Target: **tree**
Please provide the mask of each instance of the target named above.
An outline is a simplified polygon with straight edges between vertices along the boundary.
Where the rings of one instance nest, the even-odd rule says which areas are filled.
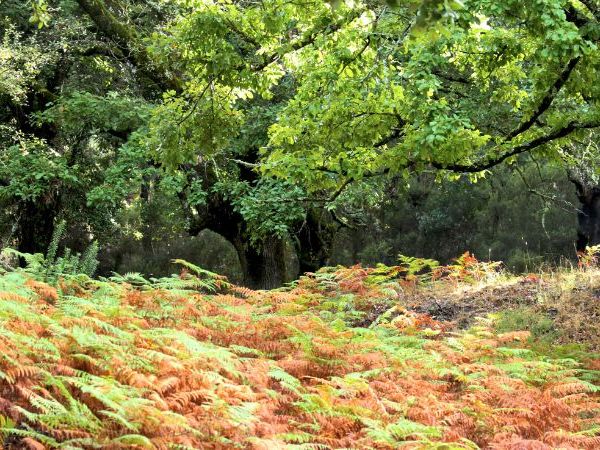
[[[586,135],[584,140],[574,140],[564,148],[563,155],[567,169],[568,178],[576,188],[576,193],[580,203],[580,209],[578,213],[578,226],[576,247],[578,251],[585,251],[586,247],[600,244],[600,186],[598,161],[600,156],[597,140],[597,133]]]
[[[597,78],[599,26],[596,1],[543,0],[524,5],[515,1],[468,0],[463,3],[434,0],[392,3],[265,0],[261,2],[164,1],[157,5],[134,1],[66,0],[51,2],[35,1],[31,24],[23,20],[25,7],[14,1],[3,6],[10,21],[20,21],[13,32],[3,32],[3,40],[15,55],[0,60],[16,82],[0,86],[7,104],[2,120],[11,139],[2,154],[22,174],[13,181],[5,170],[0,188],[6,207],[19,221],[20,242],[34,252],[50,237],[55,215],[84,210],[85,228],[108,231],[124,201],[150,202],[152,190],[163,189],[178,200],[191,234],[207,227],[222,234],[236,247],[249,284],[266,288],[282,282],[284,242],[295,242],[302,270],[314,270],[327,261],[336,229],[352,222],[357,196],[368,196],[366,203],[378,203],[382,186],[432,169],[440,177],[455,178],[466,174],[475,181],[498,163],[518,164],[518,156],[529,152],[548,160],[564,160],[564,148],[575,139],[585,139],[600,123]],[[27,45],[49,59],[28,68],[18,56]],[[46,170],[27,172],[24,168],[33,160]]]
[[[201,117],[187,133],[175,132],[172,127],[160,136],[166,138],[156,157],[173,166],[198,157],[213,159],[227,148],[232,135],[244,122],[244,106],[255,94],[269,98],[282,81],[292,79],[293,91],[269,128],[269,142],[261,148],[260,172],[301,185],[308,193],[335,192],[335,199],[350,184],[372,176],[406,174],[433,168],[443,173],[469,174],[475,179],[502,162],[513,163],[518,155],[531,152],[550,159],[560,159],[560,148],[573,138],[582,136],[600,125],[597,78],[599,25],[597,4],[547,0],[530,4],[476,0],[463,2],[407,2],[397,6],[373,3],[331,4],[317,1],[302,5],[270,0],[259,4],[192,2],[171,26],[170,33],[157,38],[155,47],[164,60],[176,64],[187,80],[184,93],[167,96],[158,110],[161,118],[175,115],[190,120]]]
[[[313,219],[327,217],[327,213],[311,214],[311,220],[304,220],[304,200],[295,201],[303,192],[297,190],[287,191],[288,184],[269,180],[262,181],[256,172],[222,157],[217,168],[209,158],[192,164],[181,164],[167,173],[156,165],[148,149],[154,135],[145,129],[152,105],[163,92],[181,94],[185,86],[176,67],[166,66],[154,57],[144,41],[150,30],[168,20],[179,7],[168,3],[161,6],[142,5],[135,2],[109,3],[93,0],[79,1],[36,2],[32,13],[26,5],[13,2],[3,3],[6,26],[1,63],[8,76],[1,86],[5,107],[1,178],[0,192],[5,206],[5,244],[16,237],[21,251],[40,252],[47,247],[57,217],[66,217],[82,235],[91,234],[110,239],[124,202],[149,202],[154,190],[160,189],[180,201],[191,235],[205,228],[216,230],[232,242],[238,251],[248,285],[271,288],[283,283],[285,243],[294,227],[301,234],[295,243],[306,243],[301,270],[314,270],[325,263],[326,252],[313,251],[322,226]],[[259,120],[238,137],[231,154],[255,164],[270,120]],[[247,107],[249,114],[268,116],[278,105],[276,101]],[[151,252],[151,230],[142,220],[141,238]],[[270,220],[261,219],[255,206],[258,198],[263,212],[270,211]],[[278,207],[277,194],[286,197],[283,208]]]
[[[522,157],[517,165],[495,167],[491,174],[475,183],[467,179],[455,180],[437,179],[433,171],[411,176],[406,186],[396,184],[381,188],[385,193],[380,204],[360,207],[364,217],[362,226],[337,234],[332,260],[348,266],[359,262],[370,267],[380,263],[392,265],[396,263],[399,254],[435,259],[443,263],[449,263],[467,249],[479,258],[503,262],[512,271],[530,271],[543,264],[558,264],[568,255],[574,256],[573,233],[576,228],[577,199],[563,167],[555,163],[547,163]]]
[[[0,195],[5,219],[12,223],[5,235],[5,243],[16,236],[21,250],[28,252],[41,252],[47,247],[57,217],[71,218],[77,214],[80,232],[98,231],[103,228],[108,233],[110,212],[87,205],[86,190],[101,182],[103,169],[109,164],[113,153],[123,140],[123,130],[137,126],[144,114],[143,107],[133,94],[125,92],[131,84],[132,74],[110,47],[87,33],[79,17],[73,14],[71,2],[59,2],[60,9],[49,19],[47,7],[36,1],[32,21],[27,20],[30,16],[29,4],[9,0],[0,5],[1,37],[3,41],[1,62],[3,78],[0,88],[0,123],[2,138],[0,145]]]

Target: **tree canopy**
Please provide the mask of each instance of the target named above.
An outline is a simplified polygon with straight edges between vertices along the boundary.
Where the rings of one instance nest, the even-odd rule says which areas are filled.
[[[562,139],[599,126],[597,77],[599,25],[595,5],[568,1],[504,2],[484,1],[448,2],[404,2],[400,5],[353,2],[301,2],[269,1],[257,3],[185,2],[184,12],[161,34],[155,34],[153,51],[165,61],[173,61],[184,81],[181,92],[167,92],[155,115],[159,123],[151,127],[161,141],[155,146],[159,160],[172,165],[226,154],[232,138],[248,117],[244,108],[255,95],[270,99],[282,83],[288,83],[288,94],[268,130],[268,141],[260,148],[262,172],[292,180],[312,189],[337,189],[347,181],[380,174],[422,170],[428,168],[473,173],[481,172],[525,152],[536,151],[559,157]]]

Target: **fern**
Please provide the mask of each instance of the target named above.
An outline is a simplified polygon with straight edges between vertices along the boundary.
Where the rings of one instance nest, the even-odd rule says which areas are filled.
[[[182,266],[191,271],[195,274],[207,278],[222,279],[223,277],[215,273],[211,272],[189,262],[182,259],[174,259],[170,261],[174,264],[177,264]]]
[[[328,268],[277,291],[253,291],[223,288],[222,280],[188,266],[182,275],[150,280],[136,273],[97,280],[75,275],[59,281],[59,290],[32,279],[31,267],[0,275],[0,441],[21,448],[243,448],[251,445],[300,449],[400,447],[466,449],[521,445],[526,440],[553,447],[598,448],[599,374],[593,354],[556,358],[531,347],[525,333],[497,333],[494,318],[484,318],[469,330],[449,330],[434,319],[403,308],[400,283],[406,272],[397,268]],[[379,316],[367,325],[352,321],[363,320],[375,306]]]
[[[62,256],[58,256],[59,244],[64,234],[66,227],[66,223],[63,219],[55,227],[46,255],[40,254],[31,254],[23,253],[13,249],[7,248],[3,249],[2,254],[3,257],[13,257],[22,258],[25,262],[26,266],[24,272],[39,280],[43,280],[45,282],[56,283],[60,277],[77,277],[86,276],[91,277],[94,273],[98,264],[97,258],[98,250],[98,245],[95,241],[88,247],[83,256],[72,253],[71,249],[65,248]]]
[[[138,434],[127,434],[114,439],[113,439],[110,444],[121,447],[123,446],[128,447],[136,447],[154,449],[155,447],[151,440],[145,436]]]
[[[398,259],[406,274],[410,276],[414,276],[423,272],[424,271],[431,271],[435,269],[439,266],[439,262],[431,259],[419,258],[402,255],[398,255]]]
[[[301,395],[302,391],[302,383],[296,378],[286,372],[277,366],[272,366],[267,374],[273,379],[278,381],[283,388],[297,395]]]
[[[426,444],[430,442],[430,439],[440,438],[443,433],[439,427],[423,425],[404,418],[401,418],[395,422],[384,426],[373,420],[366,420],[368,427],[367,434],[376,442],[397,446],[408,443],[415,443]]]
[[[58,249],[60,241],[63,237],[64,233],[66,229],[66,221],[62,220],[55,226],[53,232],[49,246],[47,250],[46,255],[45,261],[48,269],[52,268],[51,267],[56,261],[58,253]]]
[[[78,268],[78,272],[92,277],[95,273],[99,263],[97,258],[98,256],[99,248],[98,244],[95,240],[88,247],[83,254]]]

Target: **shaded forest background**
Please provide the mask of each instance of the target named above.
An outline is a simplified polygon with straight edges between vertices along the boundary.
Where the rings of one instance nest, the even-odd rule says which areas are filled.
[[[481,259],[503,261],[509,269],[518,272],[537,270],[546,265],[569,264],[576,260],[577,200],[574,187],[560,167],[546,166],[542,168],[532,162],[524,169],[530,182],[525,185],[519,173],[507,169],[496,170],[495,176],[474,184],[467,181],[437,182],[430,176],[414,177],[409,186],[399,191],[388,187],[381,204],[360,211],[348,227],[337,224],[331,251],[325,262],[330,265],[361,265],[372,266],[378,263],[395,264],[399,254],[430,258],[446,263],[468,249]],[[229,277],[233,282],[244,283],[244,277],[236,251],[232,244],[216,232],[206,229],[191,236],[186,227],[186,219],[177,202],[159,192],[146,201],[134,197],[131,204],[119,217],[118,233],[100,239],[99,270],[100,274],[138,272],[151,276],[164,276],[173,272],[172,257],[182,258]],[[76,223],[68,223],[63,245],[83,253],[90,240],[87,230]],[[300,269],[294,244],[290,238],[285,242],[285,282],[297,278]],[[10,235],[12,222],[5,217],[2,229],[5,243]]]

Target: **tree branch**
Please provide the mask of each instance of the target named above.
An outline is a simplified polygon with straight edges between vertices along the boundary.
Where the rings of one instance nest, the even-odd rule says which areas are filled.
[[[345,189],[353,180],[353,178],[349,177],[344,180],[344,181],[338,188],[331,196],[326,202],[330,203],[334,201],[342,194]]]
[[[586,7],[596,20],[600,21],[600,4],[598,4],[592,0],[580,0],[582,4]]]
[[[283,54],[289,53],[299,50],[315,43],[318,37],[322,35],[326,36],[334,33],[341,29],[344,24],[350,22],[359,17],[363,10],[356,9],[353,13],[333,24],[330,24],[323,28],[311,31],[300,38],[287,44],[288,47]],[[279,59],[283,55],[279,52],[276,52],[266,57],[262,62],[250,67],[254,71],[260,71]]]
[[[568,63],[559,76],[548,90],[535,110],[528,120],[522,122],[519,126],[509,133],[505,140],[507,142],[531,128],[532,125],[535,124],[538,119],[551,105],[553,101],[569,78],[572,72],[579,61],[581,57],[573,57]]]
[[[181,91],[181,82],[175,78],[168,76],[165,70],[159,67],[152,61],[135,28],[129,26],[122,23],[106,6],[102,0],[76,0],[81,9],[88,15],[101,33],[114,41],[121,50],[143,75],[164,90],[170,90]]]
[[[600,127],[600,121],[596,121],[585,123],[580,123],[575,121],[571,121],[564,126],[558,128],[547,134],[536,138],[528,142],[518,145],[511,150],[497,157],[476,163],[472,164],[445,164],[434,162],[430,163],[434,168],[438,169],[464,173],[475,173],[487,170],[503,162],[509,158],[529,151],[560,138],[565,137],[577,130],[595,128]]]
[[[389,135],[382,138],[372,146],[375,148],[379,148],[394,141],[394,140],[399,138],[403,136],[405,134],[404,133],[402,128],[394,128],[390,134]]]
[[[550,195],[543,192],[539,191],[530,185],[525,176],[522,170],[517,166],[515,166],[515,169],[526,188],[528,192],[539,197],[544,200],[550,202],[556,203],[559,208],[570,213],[574,211],[583,214],[582,210],[578,208],[570,202],[562,198],[557,198],[556,195]]]

